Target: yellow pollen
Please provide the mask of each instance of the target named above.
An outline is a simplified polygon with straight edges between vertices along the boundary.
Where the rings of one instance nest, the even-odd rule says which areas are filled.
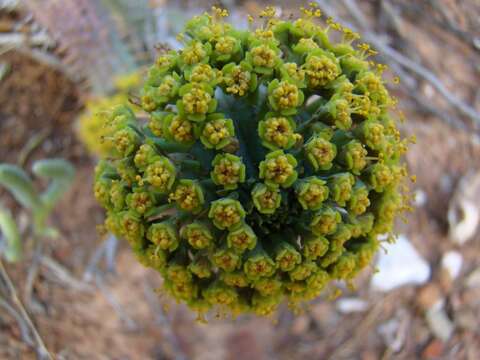
[[[172,135],[176,141],[181,142],[187,142],[192,141],[194,137],[193,132],[193,127],[191,123],[187,120],[183,119],[179,116],[175,116],[170,125],[169,130]]]

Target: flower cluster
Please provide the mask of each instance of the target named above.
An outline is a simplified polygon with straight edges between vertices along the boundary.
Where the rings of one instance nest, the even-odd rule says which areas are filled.
[[[78,123],[78,136],[90,153],[104,159],[114,151],[114,144],[108,140],[126,118],[120,114],[105,111],[115,106],[123,104],[127,102],[130,91],[137,89],[141,86],[141,77],[139,72],[135,72],[130,74],[118,77],[115,81],[115,95],[90,99],[86,103],[85,109],[79,118]]]
[[[234,314],[252,312],[262,316],[271,314],[284,299],[293,305],[316,298],[332,280],[351,281],[359,271],[368,265],[379,246],[378,234],[391,233],[397,214],[407,207],[404,180],[407,173],[400,160],[407,148],[389,111],[395,103],[389,95],[377,66],[366,58],[372,52],[363,45],[355,47],[356,34],[329,20],[327,27],[317,24],[318,8],[304,9],[304,17],[294,21],[277,19],[272,8],[263,11],[264,25],[251,31],[235,29],[223,20],[227,12],[215,8],[213,13],[196,16],[187,23],[182,39],[184,46],[182,50],[163,53],[150,70],[141,96],[143,109],[150,115],[145,125],[125,106],[117,107],[108,115],[112,120],[113,132],[106,140],[113,150],[109,158],[99,163],[95,177],[95,196],[107,211],[106,228],[128,241],[141,263],[156,270],[164,277],[164,291],[201,314],[212,308],[228,309]],[[329,40],[328,30],[344,32],[343,42],[335,43]]]

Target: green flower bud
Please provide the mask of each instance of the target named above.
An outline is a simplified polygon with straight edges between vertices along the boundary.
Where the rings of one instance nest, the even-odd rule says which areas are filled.
[[[365,60],[351,55],[349,55],[342,57],[340,61],[342,68],[346,74],[351,75],[349,74],[361,72],[367,70],[369,67],[368,61]]]
[[[384,130],[384,126],[380,122],[373,120],[369,120],[362,123],[354,129],[354,134],[361,142],[365,144],[370,148],[374,150],[379,150],[383,147],[385,137]]]
[[[151,224],[148,229],[146,237],[153,243],[159,246],[163,250],[168,250],[171,252],[175,250],[179,245],[179,238],[178,240],[177,230],[172,223],[168,221],[163,221],[165,222]]]
[[[160,56],[156,59],[154,67],[150,70],[156,72],[160,74],[164,74],[175,67],[177,63],[178,57],[176,52],[174,51],[168,51]]]
[[[241,222],[245,216],[245,212],[240,202],[229,198],[223,198],[212,202],[208,215],[212,220],[216,227],[222,230],[227,229],[232,230],[239,226]]]
[[[211,173],[211,177],[214,183],[217,185],[223,186],[226,190],[233,190],[237,188],[239,183],[243,183],[245,180],[245,166],[242,162],[241,158],[235,155],[225,153],[225,154],[217,154],[212,162],[213,169]]]
[[[261,250],[254,250],[248,257],[243,266],[244,271],[248,278],[255,280],[262,277],[269,277],[273,275],[276,270],[276,266],[275,262],[271,259],[265,251]]]
[[[186,179],[181,179],[178,183],[173,192],[169,196],[169,200],[170,202],[174,201],[177,205],[179,209],[189,212],[196,213],[200,212],[202,209],[205,201],[202,188],[200,186],[197,181]]]
[[[323,107],[322,112],[327,115],[323,117],[326,122],[332,124],[337,128],[343,130],[348,130],[352,127],[351,111],[349,103],[346,99],[337,97],[336,99],[334,95],[334,97]]]
[[[262,141],[262,145],[272,150],[283,149],[289,149],[296,143],[296,136],[294,132],[295,128],[295,122],[291,118],[280,116],[282,117],[276,117],[271,113],[266,115],[265,120],[260,121],[258,125],[258,134]]]
[[[134,192],[127,195],[126,200],[127,205],[133,210],[140,215],[147,213],[154,205],[154,199],[151,193],[144,188],[134,188]]]
[[[196,133],[195,124],[187,119],[180,115],[170,114],[164,117],[163,124],[163,128],[162,132],[164,137],[168,140],[171,140],[183,144],[193,144],[197,137]]]
[[[175,298],[175,299],[189,302],[197,296],[198,292],[198,286],[191,281],[187,282],[177,282],[169,280],[165,280],[164,285],[165,290]]]
[[[191,66],[196,64],[208,62],[209,56],[211,52],[211,46],[209,43],[203,44],[198,41],[193,41],[180,53],[180,62],[181,66]]]
[[[321,208],[322,204],[328,197],[329,193],[329,189],[326,185],[326,182],[316,177],[309,177],[301,180],[296,183],[295,187],[297,198],[301,205],[304,210],[317,210]]]
[[[222,272],[220,275],[220,280],[224,282],[227,285],[232,287],[236,287],[243,288],[249,286],[249,281],[244,273],[240,271],[235,271],[233,272]]]
[[[308,53],[309,53],[313,50],[319,48],[319,46],[315,41],[314,39],[310,38],[301,38],[296,45],[295,44],[292,48],[294,52],[302,55]]]
[[[278,79],[274,79],[269,83],[268,88],[268,96],[269,104],[273,110],[278,112],[281,114],[286,116],[295,114],[298,110],[296,108],[303,104],[304,98],[303,92],[294,84],[287,81],[279,81]]]
[[[279,64],[281,62],[279,49],[275,46],[271,44],[263,44],[251,48],[250,51],[246,53],[245,59],[248,64],[253,68],[253,71],[259,74],[272,74],[274,70]]]
[[[138,243],[142,241],[145,233],[145,226],[140,218],[137,213],[131,210],[127,210],[129,211],[125,211],[121,214],[119,226],[120,227],[120,231],[124,238],[132,244]]]
[[[282,281],[278,278],[273,277],[269,278],[265,277],[259,279],[254,282],[253,287],[257,290],[260,295],[265,296],[269,296],[277,294],[280,292],[283,286]]]
[[[128,194],[128,190],[127,186],[123,181],[117,180],[112,180],[109,191],[110,199],[114,211],[119,211],[123,210],[126,204],[126,199]]]
[[[310,52],[305,61],[304,68],[306,74],[308,87],[312,89],[317,89],[325,86],[336,79],[341,73],[341,69],[337,60],[334,55],[324,50],[319,49],[314,51]]]
[[[231,272],[237,269],[241,264],[241,260],[240,256],[230,249],[226,248],[221,248],[215,252],[212,256],[212,261],[214,265],[223,270],[227,272]]]
[[[370,264],[379,247],[379,244],[375,237],[370,237],[366,243],[361,244],[357,250],[356,255],[356,264],[358,269],[362,269],[366,267],[366,266]]]
[[[280,72],[282,76],[282,80],[286,80],[291,83],[296,85],[300,89],[306,87],[305,75],[305,71],[301,68],[294,62],[290,62],[288,63],[284,63],[280,69]]]
[[[177,263],[173,263],[169,264],[166,274],[166,278],[171,281],[175,283],[179,283],[181,284],[188,283],[192,281],[192,275],[190,271],[184,265]]]
[[[337,150],[334,144],[318,135],[313,135],[310,139],[305,145],[304,148],[306,156],[310,163],[316,171],[321,170],[329,170],[332,166],[332,162],[337,154]]]
[[[239,296],[233,302],[228,305],[228,308],[231,313],[233,319],[236,319],[238,316],[251,312],[251,307],[245,296]]]
[[[199,64],[195,66],[190,70],[185,70],[185,79],[193,83],[203,83],[207,84],[212,87],[216,85],[218,81],[218,75],[217,70],[212,68],[209,64]]]
[[[107,211],[107,215],[105,220],[104,225],[107,230],[114,235],[119,238],[123,236],[123,233],[121,225],[121,217],[122,213],[111,212]]]
[[[336,210],[330,207],[321,207],[314,215],[310,224],[311,229],[314,234],[322,236],[327,235],[334,233],[337,229],[337,225],[341,222],[341,217],[340,213]]]
[[[193,274],[202,279],[209,278],[213,275],[212,267],[210,262],[207,257],[201,256],[195,256],[193,260],[188,266],[188,270]]]
[[[325,268],[337,261],[344,252],[345,251],[344,244],[351,238],[352,234],[350,230],[350,226],[344,224],[340,224],[337,230],[334,234],[329,237],[330,243],[329,249],[327,253],[321,258],[320,265]]]
[[[149,184],[150,184],[155,191],[162,193],[167,193],[172,187],[175,181],[176,177],[176,170],[174,166],[171,161],[167,158],[163,156],[158,156],[151,159],[153,161],[147,167],[145,171],[143,179]]]
[[[314,297],[318,296],[318,293],[322,290],[323,290],[330,280],[330,275],[326,271],[319,269],[318,269],[312,273],[306,280],[306,282],[308,289],[313,291],[314,293]]]
[[[182,98],[176,103],[179,113],[184,116],[189,120],[195,122],[200,122],[206,120],[206,114],[214,112],[217,106],[217,101],[213,96],[213,91],[211,87],[206,84],[190,83],[181,87],[179,93]]]
[[[251,250],[254,249],[257,243],[257,237],[251,227],[243,223],[242,225],[234,230],[229,232],[227,236],[227,243],[229,247],[240,253],[242,253],[247,250]]]
[[[377,163],[372,165],[368,168],[366,172],[368,177],[368,182],[371,187],[377,192],[383,192],[391,183],[394,179],[391,169],[386,165],[382,163]]]
[[[371,231],[374,223],[375,218],[372,213],[365,213],[365,214],[358,216],[354,218],[350,218],[350,229],[352,234],[352,238],[356,238],[367,234]]]
[[[275,245],[275,261],[279,268],[281,270],[285,272],[291,271],[296,266],[301,263],[302,259],[300,253],[291,245],[283,241]]]
[[[368,152],[360,142],[356,140],[352,140],[342,147],[337,160],[355,175],[359,175],[362,170],[364,169],[367,164],[367,158]]]
[[[139,252],[139,259],[142,264],[146,266],[154,269],[158,271],[164,271],[167,265],[167,253],[159,247],[155,245],[150,245],[142,256]]]
[[[375,220],[374,227],[372,230],[373,233],[378,234],[387,233],[392,226],[393,221],[397,213],[401,209],[402,201],[400,195],[392,190],[388,190],[383,192],[381,197],[376,201],[374,208]]]
[[[241,44],[240,40],[232,36],[221,36],[216,41],[213,53],[213,57],[216,61],[221,62],[225,62],[229,61],[237,54],[241,51]]]
[[[156,112],[152,112],[148,123],[148,127],[153,134],[158,137],[163,137],[164,131],[164,120],[165,118],[168,114]]]
[[[139,136],[136,131],[129,127],[126,127],[122,129],[115,132],[113,140],[117,152],[119,156],[123,158],[128,156],[133,153],[137,149],[139,145],[141,140]]]
[[[206,13],[203,14],[194,16],[194,17],[186,22],[185,28],[185,32],[190,36],[201,41],[207,41],[211,39],[216,35],[218,35],[219,30],[223,30],[223,26],[228,24],[214,24],[221,27],[220,29],[212,24],[212,16]]]
[[[118,160],[116,163],[116,169],[122,180],[126,182],[129,186],[133,185],[140,177],[134,165],[132,160],[129,158],[124,158],[126,159]]]
[[[335,202],[339,205],[343,207],[350,198],[351,199],[353,186],[355,182],[355,179],[353,175],[349,173],[341,173],[332,176],[328,180],[328,186],[330,190],[330,199]]]
[[[345,253],[345,254],[341,256],[338,260],[332,267],[330,273],[332,278],[339,279],[349,279],[356,266],[355,256],[349,253]]]
[[[111,206],[110,193],[110,189],[112,181],[108,179],[102,178],[100,178],[95,181],[94,186],[94,193],[95,199],[99,202],[102,207],[109,209]]]
[[[175,73],[171,75],[167,75],[162,78],[158,83],[152,86],[148,85],[148,84],[144,87],[141,99],[142,103],[142,107],[145,111],[149,112],[153,111],[157,109],[163,105],[168,103],[173,100],[176,96],[181,85],[181,80],[179,75]]]
[[[249,92],[253,92],[257,87],[257,75],[253,73],[253,69],[251,65],[245,62],[242,62],[238,65],[232,63],[225,65],[222,69],[222,84],[226,92],[233,95],[242,96],[246,95]]]
[[[308,260],[315,260],[318,258],[323,256],[328,251],[329,247],[329,241],[325,237],[321,236],[311,236],[304,240],[303,249],[303,253],[304,257]]]
[[[343,244],[351,238],[351,235],[350,226],[346,224],[342,223],[338,225],[337,229],[334,233],[334,234],[329,236],[330,244],[329,250],[335,250],[339,247],[344,245]]]
[[[380,77],[373,72],[369,71],[364,71],[357,75],[355,82],[355,87],[363,93],[368,95],[373,104],[383,106],[387,105],[391,101],[387,91],[384,86]]]
[[[273,214],[279,208],[281,201],[281,196],[280,192],[278,188],[270,188],[263,184],[257,183],[253,189],[251,194],[255,207],[260,213],[265,214]]]
[[[304,261],[303,263],[299,264],[292,270],[288,273],[291,280],[294,281],[300,281],[304,280],[317,270],[317,266],[314,262],[308,261]]]
[[[252,301],[252,308],[255,314],[259,316],[268,316],[272,314],[277,308],[281,301],[281,297],[276,295],[268,296],[262,296],[259,294],[254,294]]]
[[[297,160],[290,154],[285,154],[282,150],[278,150],[269,153],[264,160],[260,162],[259,169],[260,170],[259,177],[265,180],[265,184],[269,186],[276,187],[281,186],[288,189],[297,179],[298,175],[295,169],[297,165]]]
[[[219,281],[216,281],[209,285],[208,288],[203,291],[203,296],[210,304],[215,305],[229,305],[236,301],[238,297],[238,294],[234,288],[227,285]]]
[[[219,150],[230,144],[235,134],[234,126],[231,119],[226,119],[220,116],[215,116],[211,115],[207,118],[212,119],[205,122],[201,130],[200,139],[202,143],[206,148]]]
[[[181,237],[186,240],[193,248],[198,249],[205,249],[213,244],[214,238],[209,228],[203,223],[195,221],[183,227],[180,232]]]
[[[349,212],[356,216],[356,215],[360,215],[364,213],[370,205],[370,201],[368,196],[369,192],[366,186],[361,181],[357,181],[353,189],[352,195],[348,202],[348,208]]]
[[[134,157],[134,163],[138,170],[143,171],[145,171],[146,168],[154,159],[158,155],[155,150],[151,145],[147,144],[142,144],[136,153]]]

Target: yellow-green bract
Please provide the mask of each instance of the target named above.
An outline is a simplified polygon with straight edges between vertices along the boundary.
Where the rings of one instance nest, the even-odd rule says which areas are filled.
[[[150,120],[143,124],[125,105],[112,110],[111,119],[119,126],[110,140],[117,152],[110,160],[99,163],[96,173],[95,196],[107,211],[106,228],[129,242],[142,263],[157,270],[165,280],[165,291],[200,313],[215,307],[227,308],[234,314],[251,312],[261,315],[270,315],[284,299],[294,304],[315,299],[332,280],[350,280],[369,263],[378,248],[377,234],[391,233],[396,215],[406,207],[401,183],[407,172],[399,161],[406,149],[406,140],[402,139],[389,112],[393,104],[381,76],[382,68],[366,60],[371,51],[364,45],[354,46],[355,34],[330,20],[328,26],[317,25],[315,17],[316,9],[306,10],[303,18],[288,21],[275,18],[270,9],[265,12],[265,26],[251,30],[239,30],[222,20],[224,12],[216,8],[213,14],[198,15],[187,23],[183,37],[184,49],[163,53],[150,70],[141,100]],[[341,43],[330,42],[329,35],[333,30],[343,32]]]

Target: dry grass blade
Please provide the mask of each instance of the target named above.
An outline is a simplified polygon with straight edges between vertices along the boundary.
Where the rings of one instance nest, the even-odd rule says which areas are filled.
[[[46,359],[53,360],[53,358],[47,349],[44,343],[33,322],[30,318],[22,303],[17,294],[17,292],[4,266],[2,261],[0,259],[0,275],[7,286],[12,303],[18,308],[19,314],[28,326],[35,339],[37,346],[37,351],[39,359]]]

